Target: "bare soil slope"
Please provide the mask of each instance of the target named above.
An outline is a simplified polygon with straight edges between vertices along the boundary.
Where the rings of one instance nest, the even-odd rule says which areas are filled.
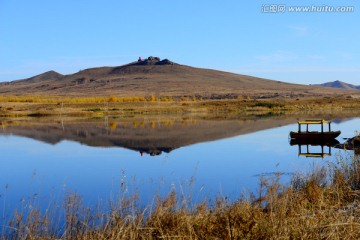
[[[62,75],[56,72],[51,71],[26,79],[9,82],[0,83],[0,94],[17,95],[41,95],[64,96],[145,96],[153,95],[160,96],[200,96],[208,98],[220,98],[241,96],[262,97],[301,97],[325,95],[340,95],[356,93],[352,90],[337,89],[320,86],[312,86],[293,84],[226,72],[207,69],[196,68],[174,63],[166,59],[161,61],[157,58],[150,57],[142,62],[135,62],[125,65],[117,67],[104,67],[87,69],[70,75]]]

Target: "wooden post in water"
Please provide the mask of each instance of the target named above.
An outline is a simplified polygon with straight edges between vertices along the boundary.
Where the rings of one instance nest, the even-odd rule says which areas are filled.
[[[321,123],[321,131],[323,134],[323,120]]]

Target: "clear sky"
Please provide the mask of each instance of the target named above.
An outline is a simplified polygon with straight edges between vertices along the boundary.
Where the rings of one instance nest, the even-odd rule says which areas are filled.
[[[156,56],[169,59],[178,63],[197,67],[210,68],[290,82],[308,84],[338,80],[360,85],[360,0],[185,0],[133,0],[20,0],[14,1],[0,0],[0,82],[30,77],[52,69],[65,75],[87,68],[105,66],[118,66],[135,60],[139,57]],[[354,12],[290,12],[290,6],[354,6]],[[272,13],[271,4],[279,8],[278,4],[286,4],[284,12]]]

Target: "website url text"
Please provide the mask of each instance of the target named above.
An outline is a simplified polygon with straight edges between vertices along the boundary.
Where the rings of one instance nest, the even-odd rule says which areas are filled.
[[[331,6],[327,5],[315,6],[316,5],[308,6],[288,6],[284,4],[263,4],[262,7],[261,11],[264,13],[287,13],[285,12],[294,13],[348,13],[355,12],[355,7],[353,6]]]

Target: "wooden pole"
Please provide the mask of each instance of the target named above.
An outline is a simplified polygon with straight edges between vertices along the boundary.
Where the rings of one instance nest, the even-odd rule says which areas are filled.
[[[321,131],[323,134],[323,121],[321,124]]]

